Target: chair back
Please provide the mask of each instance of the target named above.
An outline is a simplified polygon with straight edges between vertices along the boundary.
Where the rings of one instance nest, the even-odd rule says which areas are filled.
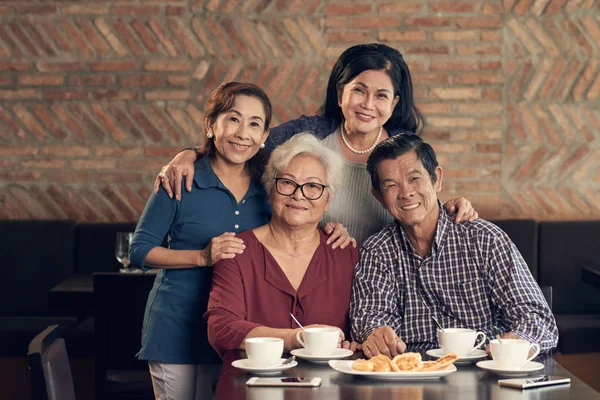
[[[75,395],[70,365],[64,339],[60,338],[60,333],[58,325],[52,325],[35,337],[29,345],[28,360],[31,379],[32,400],[75,400]]]
[[[551,311],[552,309],[552,294],[553,296],[552,286],[540,286],[540,288],[543,294],[545,299],[547,302],[550,309]]]
[[[152,389],[147,362],[139,360],[135,357],[141,346],[141,336],[145,306],[148,296],[153,284],[155,276],[150,274],[94,273],[94,305],[95,359],[96,399],[115,398],[115,392],[137,394],[148,392],[152,393]]]

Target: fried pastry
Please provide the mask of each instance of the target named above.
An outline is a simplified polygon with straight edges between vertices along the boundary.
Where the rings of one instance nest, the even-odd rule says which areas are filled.
[[[458,356],[454,353],[449,353],[444,356],[433,362],[433,361],[428,362],[424,363],[423,367],[420,371],[425,372],[435,371],[446,367],[452,364],[457,360],[458,360]]]
[[[368,360],[362,359],[358,359],[351,365],[352,369],[356,369],[356,370],[368,372],[372,372],[374,368],[374,364]]]
[[[420,371],[423,365],[421,355],[418,353],[404,353],[396,356],[392,361],[395,365],[396,364],[399,370],[407,372],[410,371]]]
[[[369,361],[374,364],[374,368],[373,371],[376,372],[390,372],[391,370],[391,359],[385,355],[381,354],[371,358]]]

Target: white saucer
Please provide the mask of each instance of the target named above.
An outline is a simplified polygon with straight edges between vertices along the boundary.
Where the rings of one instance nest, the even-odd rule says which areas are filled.
[[[298,365],[297,361],[292,361],[291,363],[284,365],[278,365],[271,367],[257,367],[250,363],[249,359],[240,359],[233,361],[231,365],[235,367],[251,373],[255,375],[273,375],[278,374],[282,371],[292,368]],[[281,363],[287,359],[282,358],[278,361]]]
[[[476,349],[471,352],[468,356],[464,357],[460,357],[455,363],[460,364],[466,364],[482,360],[487,358],[487,354],[484,350]],[[427,350],[426,354],[435,358],[439,358],[447,354],[440,348],[436,349]]]
[[[365,378],[380,380],[427,380],[438,379],[443,376],[450,374],[458,370],[455,365],[450,365],[440,370],[424,372],[403,372],[368,372],[356,370],[352,368],[353,360],[332,360],[328,362],[330,367],[339,372],[346,374],[364,377]]]
[[[291,350],[291,354],[299,358],[315,363],[326,363],[330,360],[341,359],[348,357],[355,353],[348,349],[336,348],[331,355],[323,357],[324,356],[314,356],[309,353],[307,349],[303,348]]]
[[[538,362],[530,361],[520,368],[515,369],[515,368],[504,369],[497,366],[495,360],[487,360],[485,361],[481,361],[476,364],[478,367],[490,372],[496,373],[497,375],[510,377],[513,376],[518,376],[527,375],[532,372],[540,370],[544,368],[544,365]]]

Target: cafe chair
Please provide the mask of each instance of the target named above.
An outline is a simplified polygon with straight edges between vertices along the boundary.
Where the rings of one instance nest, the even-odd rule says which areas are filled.
[[[75,400],[75,395],[69,359],[64,339],[60,337],[59,325],[52,325],[36,336],[30,343],[28,353],[28,360],[30,375],[32,398],[34,400]]]
[[[540,288],[544,297],[547,302],[550,309],[551,311],[552,309],[552,301],[553,293],[552,286],[540,286]]]

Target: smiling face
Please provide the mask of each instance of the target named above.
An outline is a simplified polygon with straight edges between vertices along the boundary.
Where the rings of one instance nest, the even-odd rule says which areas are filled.
[[[439,211],[437,200],[437,193],[441,191],[443,171],[439,166],[435,168],[436,182],[434,183],[414,150],[394,158],[384,160],[378,165],[377,172],[380,183],[380,193],[373,189],[373,193],[382,204],[395,219],[399,221],[404,228],[436,228]]]
[[[268,135],[268,131],[265,131],[265,113],[263,105],[257,98],[245,95],[236,95],[231,109],[218,115],[212,127],[214,133],[215,155],[219,161],[224,161],[231,164],[244,164],[258,152],[261,144],[265,141]]]
[[[299,188],[290,196],[284,196],[278,193],[275,184],[271,191],[269,201],[272,207],[272,221],[295,228],[308,227],[314,226],[316,228],[327,208],[329,196],[329,192],[327,188],[318,200],[307,200]],[[295,182],[299,185],[311,182],[319,184],[327,185],[327,173],[325,167],[319,160],[312,156],[303,154],[299,154],[292,159],[284,171],[278,174],[277,178],[286,178]]]
[[[345,120],[345,127],[346,131],[366,134],[379,130],[379,127],[384,125],[390,117],[400,97],[394,95],[394,91],[392,81],[388,73],[383,70],[366,70],[358,75],[344,86],[342,93],[338,100],[338,103],[342,110]]]

